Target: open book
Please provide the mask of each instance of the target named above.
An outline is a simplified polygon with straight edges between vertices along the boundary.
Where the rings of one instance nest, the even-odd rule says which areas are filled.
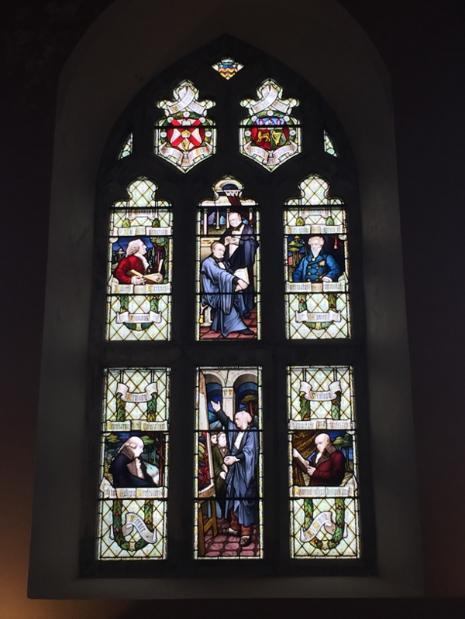
[[[308,473],[307,468],[309,464],[308,460],[307,460],[302,456],[298,450],[294,448],[292,452],[294,461],[302,470],[302,471]]]
[[[147,274],[143,274],[133,269],[130,271],[131,275],[136,276],[142,277],[145,281],[151,284],[158,284],[162,283],[163,277],[160,273]]]
[[[234,270],[234,275],[245,282],[246,282],[248,286],[250,283],[248,271],[249,270],[245,267],[246,268],[240,268],[235,271]]]

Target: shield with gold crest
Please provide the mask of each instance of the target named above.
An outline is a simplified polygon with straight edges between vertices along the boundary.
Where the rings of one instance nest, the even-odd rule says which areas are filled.
[[[173,101],[164,100],[157,103],[158,107],[164,110],[165,118],[161,119],[155,128],[155,151],[157,155],[175,165],[179,170],[186,172],[203,160],[214,154],[216,143],[216,130],[211,120],[207,116],[207,110],[215,105],[211,100],[198,101],[199,92],[190,81],[184,80],[173,90]]]
[[[301,130],[297,119],[289,115],[293,108],[300,103],[295,99],[282,99],[282,89],[273,79],[267,79],[257,90],[258,100],[248,99],[241,101],[241,105],[248,108],[250,116],[242,122],[240,130],[240,143],[241,153],[251,158],[270,171],[274,170],[287,160],[301,152]]]

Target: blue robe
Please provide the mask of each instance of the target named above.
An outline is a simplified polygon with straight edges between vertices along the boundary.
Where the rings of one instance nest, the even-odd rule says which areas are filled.
[[[244,313],[244,303],[240,295],[234,292],[238,280],[230,271],[227,267],[223,269],[211,255],[202,262],[201,271],[203,294],[202,300],[203,304],[210,306],[213,310],[212,330],[221,332],[222,336],[226,337],[232,332],[247,329],[247,325],[241,320],[240,315]]]
[[[341,268],[331,254],[321,252],[316,256],[310,253],[302,258],[295,269],[292,278],[294,282],[312,282],[314,283],[321,282],[323,277],[328,277],[333,281],[337,281],[342,272]]]
[[[243,434],[239,448],[234,444],[240,431],[235,424],[221,409],[218,413],[218,417],[226,432],[229,454],[240,460],[229,467],[225,480],[226,484],[226,498],[225,513],[227,517],[232,510],[236,513],[239,523],[244,526],[251,526],[258,523],[258,486],[256,477],[259,449],[258,430],[251,425]]]

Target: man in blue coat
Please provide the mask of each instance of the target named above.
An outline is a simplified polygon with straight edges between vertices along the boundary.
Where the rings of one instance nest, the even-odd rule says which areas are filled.
[[[211,400],[211,406],[226,431],[229,455],[224,458],[224,463],[228,468],[226,479],[226,499],[225,514],[231,523],[228,532],[233,535],[240,535],[240,547],[249,545],[252,540],[253,526],[258,524],[258,488],[256,474],[259,452],[258,431],[253,425],[252,415],[247,411],[239,407],[232,421],[221,408],[221,404]]]
[[[323,251],[324,239],[321,235],[312,235],[308,240],[310,252],[300,260],[292,276],[294,282],[307,282],[316,283],[337,281],[342,272],[341,268],[332,255]]]

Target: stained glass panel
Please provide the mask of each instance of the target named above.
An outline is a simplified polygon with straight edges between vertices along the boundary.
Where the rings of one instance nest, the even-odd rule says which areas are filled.
[[[144,177],[128,186],[129,200],[115,203],[111,212],[108,242],[108,266],[107,339],[112,340],[167,340],[170,336],[171,303],[172,251],[172,213],[167,201],[155,201],[156,185]]]
[[[257,89],[257,99],[246,99],[241,101],[241,106],[248,108],[249,116],[241,122],[240,133],[240,152],[258,163],[270,172],[276,169],[287,160],[301,152],[301,128],[298,120],[290,115],[293,108],[299,105],[299,100],[292,98],[282,99],[283,89],[274,79],[267,79]]]
[[[169,370],[165,368],[106,369],[101,442],[98,559],[105,560],[162,559],[166,557],[166,500],[168,492],[168,408]]]
[[[155,153],[160,157],[171,163],[182,172],[187,172],[200,162],[214,154],[216,147],[216,129],[211,119],[207,117],[208,110],[216,104],[210,100],[199,101],[199,91],[190,80],[184,80],[173,90],[173,100],[164,100],[157,102],[157,107],[163,110],[165,117],[159,120],[155,128]]]
[[[291,558],[358,558],[360,554],[357,447],[354,411],[352,368],[345,366],[288,367],[289,482],[291,533]]]
[[[320,177],[312,176],[300,183],[301,197],[287,201],[286,205],[294,208],[286,208],[284,215],[285,238],[284,249],[284,262],[286,289],[286,335],[288,339],[329,339],[346,338],[350,336],[349,279],[349,257],[347,239],[346,215],[340,200],[328,197],[328,184]]]
[[[122,159],[126,157],[131,155],[133,150],[133,135],[134,134],[130,133],[127,139],[121,148],[118,157],[118,159]]]
[[[329,154],[335,157],[337,157],[338,156],[332,140],[326,131],[324,131],[324,151]]]
[[[262,447],[261,372],[259,367],[209,368],[204,367],[197,370],[197,379],[195,453],[196,462],[194,484],[195,500],[195,558],[210,559],[242,559],[261,558],[263,554],[262,515]]]
[[[212,66],[213,69],[218,72],[220,76],[227,80],[228,80],[235,76],[244,66],[231,58],[223,58]]]
[[[256,339],[260,337],[259,219],[254,200],[242,198],[243,186],[240,182],[232,177],[224,177],[213,186],[214,199],[202,201],[197,214],[197,276],[196,283],[197,303],[196,338],[203,341]]]

